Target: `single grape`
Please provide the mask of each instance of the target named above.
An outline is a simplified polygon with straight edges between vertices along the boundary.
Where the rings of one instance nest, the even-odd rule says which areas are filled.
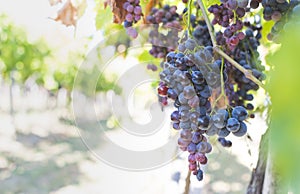
[[[183,93],[180,93],[178,97],[179,102],[182,104],[188,104],[188,100],[185,98]]]
[[[125,19],[129,22],[133,22],[133,15],[131,13],[127,13],[129,14],[126,14]]]
[[[219,128],[218,128],[213,124],[206,130],[206,134],[209,136],[213,136],[217,134],[219,130]]]
[[[197,164],[195,163],[190,163],[189,166],[189,170],[192,171],[196,170],[197,168]]]
[[[198,119],[200,115],[200,113],[196,111],[192,112],[189,116],[191,117],[189,118],[192,123],[198,123]]]
[[[199,97],[195,95],[194,97],[188,100],[188,103],[190,107],[195,108],[199,106]]]
[[[186,99],[190,99],[194,97],[196,94],[193,86],[186,86],[183,91],[183,94]]]
[[[198,118],[198,126],[203,129],[207,129],[205,128],[209,127],[210,123],[210,116],[206,115],[204,116],[202,116]]]
[[[141,7],[140,6],[136,6],[134,9],[134,13],[137,15],[141,15],[142,11]]]
[[[258,8],[259,4],[260,3],[256,0],[251,0],[250,5],[251,8],[254,9]]]
[[[182,138],[179,138],[178,141],[178,145],[182,147],[187,147],[188,146],[190,142]]]
[[[179,123],[173,123],[172,125],[175,130],[179,130],[180,128]]]
[[[239,130],[240,126],[240,122],[235,118],[229,118],[227,121],[226,129],[231,132],[235,132]]]
[[[187,149],[187,150],[190,154],[194,154],[196,151],[196,144],[191,142],[188,146]]]
[[[198,181],[202,181],[203,179],[203,171],[199,169],[197,172],[197,175],[196,176]]]
[[[124,25],[125,28],[131,27],[132,26],[132,22],[127,22],[129,21],[125,20],[123,25]]]
[[[180,116],[180,119],[178,119],[182,122],[185,122],[189,120],[189,114],[190,114],[188,110],[184,110],[179,112]]]
[[[205,142],[201,142],[197,144],[196,148],[198,152],[202,153],[206,153],[207,147],[207,143]]]
[[[190,163],[195,163],[196,161],[195,154],[190,154],[188,157],[189,164]]]
[[[232,133],[236,136],[239,137],[240,137],[244,136],[247,132],[247,126],[244,122],[240,122],[240,127],[238,131]]]
[[[238,5],[237,0],[228,0],[227,3],[228,8],[234,10],[236,9]]]
[[[191,130],[185,129],[181,131],[180,135],[181,139],[188,141],[191,141],[192,137],[192,133]]]
[[[282,15],[279,11],[275,11],[274,13],[273,11],[272,17],[271,15],[272,20],[276,22],[280,20],[282,16]]]
[[[209,143],[207,143],[207,146],[206,153],[210,153],[212,150],[212,145]]]
[[[230,134],[230,130],[229,132],[226,127],[223,128],[218,131],[218,136],[221,137],[226,137]]]
[[[244,107],[240,106],[235,107],[232,111],[232,117],[235,118],[240,121],[244,121],[248,116],[248,112],[247,111]]]
[[[173,112],[172,112],[171,116],[171,120],[174,122],[178,123],[180,118],[180,116],[179,111],[175,111]]]

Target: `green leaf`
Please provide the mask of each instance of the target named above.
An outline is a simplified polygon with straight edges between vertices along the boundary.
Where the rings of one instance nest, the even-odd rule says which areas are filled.
[[[113,17],[111,9],[108,6],[105,10],[103,6],[102,7],[103,2],[99,1],[101,2],[98,2],[96,8],[95,7],[96,15],[96,28],[97,30],[105,28],[109,24],[113,22]]]
[[[271,131],[271,148],[275,157],[274,159],[275,165],[280,174],[284,179],[284,182],[292,183],[293,187],[294,193],[300,193],[300,185],[295,183],[299,183],[300,179],[300,168],[299,164],[300,158],[300,143],[299,139],[300,135],[299,103],[300,95],[300,78],[299,74],[300,70],[299,62],[300,40],[299,32],[300,30],[300,26],[292,25],[292,27],[283,34],[281,47],[274,55],[269,57],[270,61],[268,62],[273,65],[273,69],[270,74],[271,78],[268,86],[268,90],[271,97],[272,104],[271,121],[270,127]]]

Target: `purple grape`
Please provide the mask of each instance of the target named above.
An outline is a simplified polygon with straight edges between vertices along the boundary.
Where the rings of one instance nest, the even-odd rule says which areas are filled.
[[[127,7],[131,4],[129,2],[125,2],[123,5],[123,8],[126,9],[127,9]]]
[[[240,106],[238,106],[234,108],[232,112],[232,117],[240,121],[244,121],[248,116],[248,112],[247,111],[244,107]]]
[[[244,122],[240,122],[240,127],[238,131],[232,133],[236,136],[239,137],[240,137],[244,136],[247,132],[247,126]]]
[[[133,22],[133,15],[129,13],[128,14],[127,13],[125,17],[126,21],[131,22]]]
[[[131,5],[128,5],[126,9],[127,11],[127,12],[131,13],[135,10],[134,9],[133,5],[129,4]]]
[[[136,15],[135,14],[134,19],[136,22],[140,20],[141,18],[141,16],[140,15]]]
[[[275,11],[275,13],[274,11],[271,17],[274,22],[275,20],[275,22],[280,20],[282,16],[282,15],[279,11]]]
[[[185,129],[186,130],[182,130],[180,134],[180,136],[183,140],[190,141],[191,141],[192,137],[192,133],[191,130]]]
[[[244,17],[246,12],[244,8],[240,8],[240,7],[236,9],[236,13],[239,18],[240,18]]]
[[[198,181],[202,181],[203,179],[203,171],[199,169],[197,172],[197,175],[196,176]]]
[[[194,143],[190,143],[187,148],[187,150],[190,154],[194,154],[196,151],[196,144]]]
[[[137,29],[135,29],[131,27],[130,27],[126,29],[128,35],[132,37],[133,38],[137,38],[138,34],[136,30]]]
[[[195,155],[196,154],[190,154],[188,157],[189,164],[190,163],[195,163],[196,162]]]
[[[226,129],[231,132],[235,132],[239,130],[240,126],[240,122],[235,118],[229,118],[227,121]]]
[[[260,3],[256,0],[251,0],[250,5],[251,8],[254,9],[258,8],[259,4]]]
[[[140,6],[136,6],[134,9],[134,13],[137,15],[141,15],[142,11],[141,7]]]
[[[237,0],[228,0],[227,3],[228,8],[234,10],[236,9],[238,5]]]

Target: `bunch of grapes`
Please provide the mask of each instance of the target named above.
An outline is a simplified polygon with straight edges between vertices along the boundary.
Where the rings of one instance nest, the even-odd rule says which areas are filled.
[[[271,31],[268,35],[268,39],[277,42],[281,31],[285,29],[290,20],[295,19],[298,15],[299,17],[299,13],[297,13],[298,6],[299,8],[300,1],[296,0],[291,0],[289,3],[285,1],[286,2],[280,3],[276,3],[277,7],[271,6],[265,2],[263,0],[262,4],[264,8],[264,16],[265,20],[271,20],[271,19],[276,22],[275,23],[271,30]]]
[[[142,9],[140,5],[140,0],[127,0],[123,5],[124,10],[126,10],[126,14],[124,24],[124,26],[126,29],[127,34],[133,38],[136,38],[138,35],[137,30],[132,27],[134,23],[137,23],[141,18],[143,14],[142,13]]]
[[[232,0],[224,0],[220,5],[216,4],[209,7],[208,11],[214,15],[214,19],[212,20],[212,24],[214,25],[218,24],[223,27],[225,28],[224,32],[220,32],[217,37],[220,44],[220,40],[222,40],[222,45],[226,46],[230,51],[234,50],[238,43],[245,38],[245,34],[241,31],[243,28],[243,22],[239,19],[245,16],[247,4],[241,4],[240,1]],[[239,7],[239,3],[241,7]]]
[[[262,72],[264,69],[259,59],[259,54],[257,50],[260,43],[259,41],[261,37],[261,26],[250,25],[249,23],[245,23],[245,25],[249,25],[248,29],[245,31],[246,37],[243,41],[240,42],[236,48],[231,54],[234,60],[236,61],[247,70],[251,70],[254,77],[261,81],[265,79],[265,75]],[[248,93],[251,91],[255,91],[259,89],[258,85],[246,77],[244,74],[234,67],[228,62],[226,62],[226,73],[231,75],[230,79],[225,84],[226,93],[228,97],[229,103],[232,106],[245,106],[249,110],[253,110],[254,106],[249,102],[253,100],[253,95]],[[238,87],[234,87],[235,84]]]
[[[178,141],[181,150],[189,152],[189,169],[197,176],[198,180],[203,180],[203,173],[200,168],[200,164],[207,164],[207,159],[206,154],[211,152],[212,148],[211,144],[207,140],[204,134],[205,133],[204,129],[208,129],[210,118],[207,114],[207,110],[210,109],[210,103],[208,99],[210,95],[210,91],[201,71],[199,70],[188,56],[180,52],[179,53],[171,52],[167,56],[164,65],[164,70],[160,73],[161,83],[158,89],[158,94],[163,97],[171,99],[174,101],[174,105],[177,110],[171,114],[171,119],[173,123],[173,128],[177,130],[181,130],[180,137]]]
[[[172,125],[175,130],[180,130],[180,137],[178,141],[179,148],[183,151],[189,151],[189,170],[193,171],[199,181],[203,179],[203,172],[200,167],[208,162],[206,154],[212,152],[212,146],[209,142],[207,136],[212,136],[216,135],[221,138],[225,138],[231,133],[236,136],[241,137],[247,133],[247,127],[244,121],[248,116],[247,110],[242,106],[237,106],[233,108],[225,109],[222,108],[214,109],[211,104],[212,91],[213,91],[221,86],[221,70],[222,60],[216,59],[213,54],[213,50],[211,46],[198,46],[196,40],[190,38],[179,45],[181,52],[171,52],[166,56],[166,60],[163,66],[163,70],[160,74],[161,81],[158,89],[158,93],[161,99],[162,105],[167,105],[168,100],[173,101],[176,109],[171,115]],[[228,147],[232,146],[230,140],[220,140],[221,145]],[[223,81],[227,79],[223,73]]]
[[[179,39],[178,34],[182,29],[180,21],[182,17],[177,13],[177,7],[173,6],[165,5],[162,9],[152,8],[150,15],[146,18],[148,23],[152,24],[151,26],[151,30],[149,34],[149,41],[152,45],[152,49],[148,52],[152,55],[157,58],[165,58],[167,53],[173,51],[177,48],[178,44],[177,43]],[[163,33],[163,31],[167,31],[167,33]]]
[[[161,104],[165,106],[172,101],[175,108],[171,115],[173,129],[181,131],[178,143],[180,150],[188,152],[189,169],[199,180],[203,180],[202,166],[208,163],[207,155],[212,151],[212,146],[209,141],[209,136],[217,136],[218,142],[225,147],[232,147],[232,142],[226,138],[231,134],[238,137],[246,136],[248,130],[245,120],[255,116],[252,112],[255,108],[252,102],[254,98],[253,94],[259,89],[259,85],[238,69],[229,61],[214,52],[209,31],[206,23],[195,16],[191,15],[191,21],[192,33],[187,33],[178,45],[177,49],[167,50],[160,56],[165,59],[162,66],[163,70],[160,74],[160,84],[158,88],[158,93]],[[252,73],[251,76],[259,81],[265,80],[264,68],[261,64],[258,49],[262,35],[261,17],[247,13],[257,8],[261,3],[263,10],[263,18],[268,21],[272,19],[275,23],[269,36],[275,37],[281,30],[288,30],[290,26],[299,24],[300,14],[300,1],[296,0],[221,0],[220,4],[213,5],[207,10],[214,16],[212,23],[215,29],[221,29],[214,34],[216,38],[216,44],[222,48],[224,52],[245,69]],[[155,23],[165,25],[167,22],[158,19],[160,23]],[[152,18],[151,22],[157,21]],[[183,14],[188,10],[185,9]]]
[[[266,21],[272,20],[275,21],[275,22],[280,20],[283,15],[287,12],[290,6],[288,2],[289,1],[283,0],[262,0],[262,5],[264,9],[263,12],[263,16]]]

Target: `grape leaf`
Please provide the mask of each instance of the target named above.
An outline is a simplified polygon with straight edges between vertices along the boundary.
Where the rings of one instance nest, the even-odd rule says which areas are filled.
[[[98,30],[101,29],[105,29],[110,23],[106,22],[110,20],[111,20],[112,16],[111,11],[108,9],[103,10],[102,8],[102,10],[98,9],[96,13],[97,13],[96,16],[96,27]]]
[[[281,38],[281,47],[273,55],[269,57],[271,63],[273,67],[269,75],[270,77],[270,81],[268,85],[268,91],[272,101],[271,122],[270,126],[271,132],[271,148],[275,156],[274,160],[276,164],[274,165],[287,181],[295,181],[295,185],[291,184],[292,185],[291,189],[295,189],[293,193],[300,193],[299,181],[300,177],[300,170],[299,165],[300,157],[299,153],[300,143],[299,139],[300,133],[299,129],[300,125],[299,114],[300,83],[299,69],[300,71],[299,61],[300,39],[299,35],[300,27],[299,25],[291,24]]]

